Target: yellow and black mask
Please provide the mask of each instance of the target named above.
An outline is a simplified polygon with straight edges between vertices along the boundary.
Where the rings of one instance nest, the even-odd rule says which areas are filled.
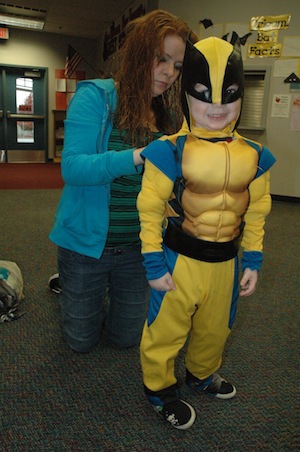
[[[244,89],[244,77],[242,57],[238,36],[234,33],[233,38],[234,44],[228,42],[223,39],[215,37],[211,37],[202,40],[194,44],[187,42],[182,71],[182,105],[184,115],[190,129],[190,115],[187,97],[188,94],[197,99],[209,103],[218,103],[225,104],[233,102],[243,97]],[[204,85],[208,88],[203,92],[196,92],[195,85],[199,83]],[[235,92],[227,89],[233,84],[237,84],[239,88]]]

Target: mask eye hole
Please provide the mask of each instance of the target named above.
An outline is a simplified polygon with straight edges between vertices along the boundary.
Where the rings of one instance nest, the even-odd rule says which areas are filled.
[[[208,87],[201,83],[196,83],[194,87],[194,90],[198,93],[202,93],[208,90]]]
[[[201,83],[196,83],[194,86],[194,91],[198,94],[200,94],[199,99],[201,99],[204,101],[210,101],[210,93],[209,88],[205,85]]]
[[[232,95],[236,93],[239,89],[239,85],[236,83],[234,83],[230,85],[226,90],[226,94],[228,95]]]

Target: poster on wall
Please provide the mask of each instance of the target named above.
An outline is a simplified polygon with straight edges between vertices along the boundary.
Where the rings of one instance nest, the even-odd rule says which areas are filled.
[[[278,117],[287,118],[289,115],[289,111],[291,95],[281,94],[274,94],[273,97],[271,113],[271,117]]]
[[[65,78],[65,69],[55,69],[55,110],[67,110],[69,103],[75,92],[77,83],[81,80],[85,79],[85,71],[75,71],[72,79]]]
[[[291,19],[291,15],[287,14],[274,16],[260,16],[252,17],[250,21],[250,30],[257,31],[256,43],[248,45],[248,58],[267,58],[273,57],[277,58],[281,56],[282,52],[282,44],[278,42],[278,31],[289,28],[289,26]]]
[[[134,2],[116,21],[113,21],[109,28],[105,31],[103,43],[103,61],[107,61],[121,46],[125,36],[125,29],[128,22],[139,17],[143,15],[147,12],[147,0]]]
[[[290,130],[293,131],[300,131],[300,95],[294,98],[292,112]]]
[[[284,77],[284,78],[289,74],[293,73],[298,74],[300,75],[300,58],[296,59],[297,58],[293,59],[281,58],[283,59],[279,59],[274,62],[273,73],[273,77]]]
[[[299,57],[300,55],[300,37],[298,36],[293,36],[291,37],[285,37],[284,42],[284,49],[282,55],[282,56],[287,57]]]

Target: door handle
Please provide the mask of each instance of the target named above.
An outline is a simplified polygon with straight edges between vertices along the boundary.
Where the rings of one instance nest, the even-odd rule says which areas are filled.
[[[23,119],[43,119],[46,117],[43,115],[33,115],[25,114],[27,115],[21,114],[16,114],[8,112],[7,111],[7,116],[8,118]]]

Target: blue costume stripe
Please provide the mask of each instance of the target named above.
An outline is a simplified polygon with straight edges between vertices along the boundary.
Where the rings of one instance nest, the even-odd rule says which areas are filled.
[[[231,329],[236,317],[237,306],[238,302],[239,294],[239,274],[238,261],[238,257],[235,258],[234,280],[232,298],[230,312],[229,325],[228,325],[230,329]]]
[[[182,174],[181,169],[182,151],[184,144],[186,140],[186,135],[181,136],[177,139],[176,146],[168,140],[162,141],[158,140],[151,142],[141,154],[142,157],[147,159],[153,164],[172,181],[174,182],[177,177],[181,177]]]
[[[244,271],[247,267],[251,270],[255,270],[259,271],[261,267],[263,259],[263,253],[259,251],[243,251],[243,256],[241,260],[242,266],[242,271]]]
[[[155,252],[143,253],[143,259],[144,257],[143,265],[145,266],[147,279],[151,280],[159,278],[169,271],[166,263],[166,259],[164,254],[163,251],[157,251],[159,252]]]
[[[258,144],[247,139],[243,138],[246,143],[256,150],[259,155],[258,171],[257,172],[255,178],[257,178],[271,168],[276,161],[275,157],[272,154],[269,150],[269,149],[264,146],[261,148]]]
[[[148,314],[147,321],[148,327],[154,322],[159,312],[162,302],[163,299],[165,295],[166,291],[157,291],[152,289],[151,292],[150,302],[148,310]]]
[[[259,166],[258,171],[256,175],[256,177],[258,177],[265,172],[271,168],[276,161],[275,157],[272,154],[267,148],[263,146],[259,161]]]
[[[152,289],[151,292],[150,302],[148,312],[148,326],[150,326],[155,320],[158,314],[163,300],[166,293],[166,291],[157,291]],[[171,250],[163,245],[164,253],[158,253],[160,252],[144,254],[144,257],[150,254],[154,262],[156,257],[158,262],[161,262],[160,254],[165,256],[168,263],[168,269],[167,266],[163,274],[165,274],[168,270],[172,276],[172,274],[178,257],[178,253]],[[160,276],[155,277],[150,279],[155,279]]]

